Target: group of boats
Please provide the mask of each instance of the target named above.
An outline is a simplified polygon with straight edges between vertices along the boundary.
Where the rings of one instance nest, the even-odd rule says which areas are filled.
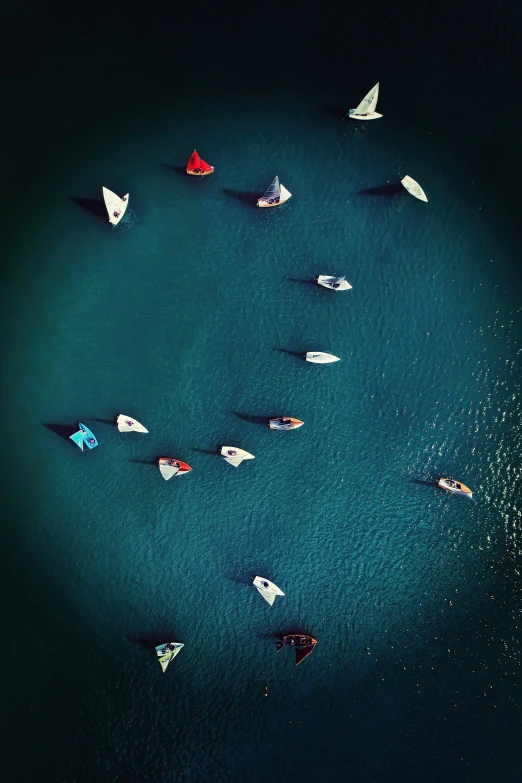
[[[296,664],[301,663],[313,650],[318,641],[311,636],[299,633],[286,635],[277,641],[277,651],[289,646],[295,650]],[[379,94],[378,82],[354,109],[350,109],[345,118],[362,121],[374,120],[384,116],[376,111]],[[123,219],[129,204],[129,193],[121,197],[103,186],[103,195],[110,223],[116,227]],[[289,200],[293,196],[276,175],[264,195],[257,199],[257,207],[264,208],[279,206]],[[192,471],[191,466],[178,458],[166,456],[158,459],[158,467],[165,481]],[[183,647],[183,643],[173,641],[160,644],[155,648],[159,662],[164,672]],[[265,577],[255,576],[253,584],[264,599],[272,606],[276,597],[285,595],[279,587]],[[205,178],[214,172],[214,167],[201,158],[198,152],[193,150],[186,167],[186,174]],[[243,461],[255,459],[254,455],[236,446],[221,446],[220,454],[227,463],[237,468]],[[98,447],[98,439],[85,424],[80,423],[78,431],[69,437],[82,450]],[[318,285],[333,291],[344,291],[352,288],[345,276],[319,275],[314,279]],[[271,430],[293,430],[301,427],[304,422],[295,417],[281,416],[266,421]],[[148,433],[147,429],[135,419],[124,414],[119,414],[116,421],[120,432]],[[471,498],[472,491],[461,482],[448,478],[437,479],[438,486],[450,492]],[[405,189],[416,198],[425,202],[429,201],[421,186],[411,176],[405,176],[400,180]],[[310,351],[303,356],[307,362],[318,364],[328,364],[340,361],[339,357],[320,351]]]

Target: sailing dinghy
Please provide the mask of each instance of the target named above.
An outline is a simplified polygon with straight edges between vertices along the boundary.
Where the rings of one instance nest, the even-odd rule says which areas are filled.
[[[155,648],[157,653],[158,659],[164,673],[165,672],[169,664],[176,656],[184,646],[184,643],[171,642],[169,643],[165,643],[160,645]]]
[[[186,171],[187,174],[197,176],[205,176],[214,172],[214,167],[205,162],[199,155],[195,149],[188,161]]]
[[[98,446],[98,441],[90,429],[83,424],[79,422],[79,430],[69,437],[83,451],[85,447],[89,449],[92,449]]]
[[[254,579],[253,584],[266,601],[271,605],[274,603],[276,596],[283,596],[285,595],[274,583],[263,577],[257,575]]]
[[[127,194],[123,197],[120,197],[108,189],[103,186],[103,195],[109,218],[110,223],[115,226],[120,222],[124,215],[128,205],[129,199],[129,194]]]
[[[277,651],[279,651],[286,646],[290,646],[294,648],[296,653],[296,666],[303,661],[313,650],[317,642],[313,637],[301,634],[290,634],[277,641]]]
[[[409,176],[405,176],[401,181],[406,190],[412,195],[423,202],[427,202],[428,200],[423,190],[419,184],[413,179]]]
[[[323,287],[338,291],[339,290],[347,290],[353,288],[348,282],[344,276],[338,277],[327,275],[317,275],[316,282]]]
[[[284,417],[280,417],[269,420],[269,425],[270,429],[279,430],[289,430],[298,428],[304,424],[304,422],[296,418]]]
[[[358,120],[370,120],[383,117],[383,115],[376,112],[375,109],[377,104],[379,92],[379,83],[377,83],[367,94],[355,109],[350,109],[348,115],[350,118]]]
[[[448,491],[467,497],[472,498],[472,491],[466,486],[460,482],[447,478],[439,478],[437,482],[439,486]]]
[[[330,354],[322,352],[307,352],[305,356],[306,361],[319,364],[325,364],[335,362],[340,360],[340,358]]]
[[[235,467],[239,466],[243,460],[255,459],[254,455],[251,454],[246,451],[233,446],[223,446],[221,449],[221,454],[227,462]]]
[[[264,195],[264,196],[258,199],[257,204],[258,207],[272,207],[284,203],[293,195],[280,183],[277,175]]]
[[[119,414],[117,418],[117,422],[118,428],[120,432],[133,432],[148,433],[148,431],[142,424],[135,420],[123,414]]]
[[[165,480],[169,480],[174,476],[179,476],[191,471],[192,469],[189,465],[179,460],[171,458],[160,458],[158,462],[161,474]]]

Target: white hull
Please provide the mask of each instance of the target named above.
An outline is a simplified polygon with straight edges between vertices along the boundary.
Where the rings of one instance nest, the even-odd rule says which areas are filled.
[[[267,602],[271,605],[274,603],[276,596],[284,596],[285,594],[272,582],[264,577],[256,576],[253,583],[259,592]]]
[[[429,202],[423,190],[419,184],[409,176],[405,176],[401,181],[401,182],[407,191],[416,198],[424,202]]]
[[[375,112],[366,115],[360,114],[356,114],[354,110],[350,110],[349,115],[350,119],[363,120],[371,120],[383,117],[383,115],[379,113]]]
[[[330,354],[322,352],[307,352],[305,356],[306,361],[313,363],[322,364],[326,364],[336,362],[340,360],[340,358]]]
[[[119,414],[117,418],[117,422],[118,428],[120,432],[133,432],[148,433],[148,431],[142,424],[135,420],[123,414]]]
[[[223,446],[221,449],[221,454],[227,462],[235,467],[239,466],[243,460],[255,459],[254,455],[251,454],[243,450],[233,446]]]
[[[110,223],[115,226],[121,221],[126,211],[129,201],[129,194],[127,194],[122,198],[103,186],[103,195],[109,218]]]
[[[325,275],[319,275],[317,278],[317,283],[322,286],[334,291],[347,290],[351,289],[353,287],[344,279],[340,284],[338,288],[334,288],[332,284],[337,278],[333,276]]]

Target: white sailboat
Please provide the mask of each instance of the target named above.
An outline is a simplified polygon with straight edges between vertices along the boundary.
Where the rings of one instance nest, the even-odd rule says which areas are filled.
[[[306,361],[319,364],[324,364],[336,362],[340,360],[340,358],[330,354],[323,352],[307,352],[305,356]]]
[[[119,414],[117,418],[117,425],[120,432],[133,432],[148,433],[148,431],[142,424],[135,420],[123,414]]]
[[[192,468],[181,460],[168,457],[159,458],[158,462],[161,474],[165,480],[168,480],[175,476],[180,476],[192,471]]]
[[[258,207],[272,207],[284,203],[293,195],[280,183],[277,175],[264,195],[264,196],[258,199],[257,204]]]
[[[273,583],[264,577],[256,576],[253,582],[253,584],[266,601],[271,605],[274,603],[276,596],[284,596],[285,594]]]
[[[348,115],[350,118],[360,120],[370,120],[383,117],[383,115],[376,112],[375,109],[377,104],[379,92],[379,83],[377,83],[367,94],[355,109],[350,109]]]
[[[406,190],[412,195],[423,202],[427,202],[428,200],[423,190],[419,184],[413,179],[409,176],[405,176],[401,181]]]
[[[127,194],[123,197],[120,197],[116,194],[103,186],[103,195],[109,218],[110,223],[115,226],[121,221],[126,211],[129,201],[129,194]]]
[[[243,460],[255,459],[254,455],[251,454],[246,451],[234,446],[223,446],[221,449],[221,454],[227,462],[235,467],[239,466]]]
[[[169,643],[161,644],[155,648],[157,653],[158,659],[164,673],[165,672],[169,664],[176,656],[184,646],[184,643],[171,642]]]
[[[332,290],[347,290],[352,288],[352,285],[347,281],[345,277],[338,277],[327,275],[317,275],[316,281],[319,285]]]

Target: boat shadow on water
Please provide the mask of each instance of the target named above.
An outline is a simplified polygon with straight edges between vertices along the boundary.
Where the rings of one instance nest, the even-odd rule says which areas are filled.
[[[306,352],[307,351],[294,351],[286,349],[278,348],[277,348],[273,350],[275,350],[282,353],[287,354],[302,360],[304,359]]]
[[[158,457],[157,459],[153,460],[136,459],[134,458],[130,459],[129,461],[136,464],[141,464],[146,465],[157,466],[160,458]]]
[[[245,191],[240,191],[226,188],[222,188],[222,192],[230,198],[249,204],[257,204],[258,199],[259,195],[251,192]]]
[[[126,635],[128,641],[139,646],[143,649],[148,650],[155,650],[156,647],[165,642],[165,639],[176,638],[171,631],[167,631],[166,633],[156,632],[149,634],[139,634],[135,636]]]
[[[262,416],[247,414],[233,411],[233,415],[242,420],[251,423],[267,426],[270,418],[275,418],[281,414],[276,414],[272,416]]]
[[[394,197],[401,194],[404,190],[404,189],[400,181],[391,183],[388,183],[384,185],[357,191],[357,195],[359,195],[389,197]]]
[[[286,278],[288,282],[293,282],[305,284],[310,285],[316,285],[316,280],[314,279],[304,279],[290,278]]]
[[[43,423],[44,428],[45,427],[59,436],[67,440],[69,439],[71,435],[78,431],[78,425],[73,426],[51,423]]]
[[[164,169],[172,171],[186,175],[186,166],[175,165],[171,164],[161,163],[160,166]],[[204,180],[204,177],[199,178]]]
[[[437,485],[437,481],[435,479],[429,480],[422,480],[413,478],[409,480],[409,481],[416,484],[428,486],[432,487]]]
[[[218,456],[219,454],[220,449],[211,450],[209,449],[193,448],[192,451],[203,454],[214,456]]]
[[[79,197],[71,197],[71,201],[85,210],[105,221],[108,221],[107,210],[104,201],[100,199]]]
[[[98,423],[107,424],[115,426],[117,426],[116,417],[114,419],[94,418],[91,420]]]
[[[347,113],[346,108],[342,107],[339,105],[330,104],[326,104],[322,106],[323,112],[339,120],[344,120]]]

